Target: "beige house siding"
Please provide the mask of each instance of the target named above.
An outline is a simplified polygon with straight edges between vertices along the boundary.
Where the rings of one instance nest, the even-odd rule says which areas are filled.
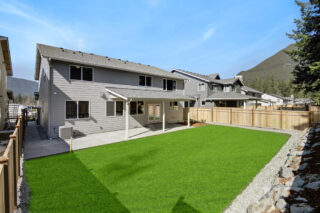
[[[2,63],[0,63],[0,112],[0,130],[4,128],[6,117],[7,119],[7,107],[8,103],[7,90],[7,73],[5,65]],[[3,62],[4,60],[3,52],[0,44],[0,62]]]

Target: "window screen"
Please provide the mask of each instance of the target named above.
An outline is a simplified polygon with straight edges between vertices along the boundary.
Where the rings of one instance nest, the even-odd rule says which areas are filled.
[[[82,76],[83,74],[83,80],[90,81],[94,80],[93,79],[93,70],[92,68],[84,67],[83,66],[82,72],[83,70]]]
[[[146,86],[151,86],[152,82],[152,78],[149,76],[147,77],[146,78]]]
[[[75,101],[66,101],[66,118],[68,119],[72,119],[77,118],[77,102]]]
[[[138,101],[138,114],[144,114],[144,102],[142,101]]]
[[[117,101],[116,104],[116,116],[122,116],[123,114],[123,102],[121,101]]]
[[[82,118],[89,118],[89,101],[79,101],[78,104],[79,109],[78,110],[79,116],[77,117]]]
[[[114,116],[115,115],[114,106],[114,102],[112,101],[107,101],[106,114],[108,116]]]
[[[81,80],[81,67],[79,66],[70,66],[70,79],[79,80]]]
[[[135,102],[130,102],[130,114],[132,115],[137,114],[137,103]]]
[[[145,80],[145,76],[139,76],[139,85],[141,86],[145,86],[145,82],[146,84]]]

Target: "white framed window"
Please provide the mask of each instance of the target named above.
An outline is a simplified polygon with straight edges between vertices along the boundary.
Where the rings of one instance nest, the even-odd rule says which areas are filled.
[[[144,102],[142,101],[134,101],[130,102],[130,115],[143,115],[145,111],[145,109]]]
[[[94,73],[93,68],[89,67],[82,66],[76,65],[70,65],[69,68],[69,79],[72,80],[78,80],[89,81],[93,81]]]
[[[203,83],[199,83],[198,86],[197,90],[200,91],[205,91],[205,84]]]
[[[163,90],[169,91],[173,91],[176,90],[176,80],[163,79]]]
[[[106,104],[106,116],[108,117],[112,117],[123,116],[124,114],[124,106],[123,101],[107,101]]]
[[[146,86],[151,87],[152,85],[152,77],[150,76],[146,76],[142,75],[140,76],[139,77],[139,86]]]
[[[85,119],[90,117],[89,113],[90,111],[90,106],[89,101],[79,101],[67,100],[65,106],[65,118],[68,119]]]

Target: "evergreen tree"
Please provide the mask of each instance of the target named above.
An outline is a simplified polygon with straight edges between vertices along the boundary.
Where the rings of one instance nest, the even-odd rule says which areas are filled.
[[[296,49],[287,52],[297,63],[293,72],[294,77],[293,82],[296,91],[302,91],[305,95],[309,95],[315,99],[320,100],[320,0],[308,0],[308,2],[302,2],[296,0],[296,4],[300,7],[301,15],[301,19],[295,19],[296,27],[292,34],[288,34],[288,36],[296,41]]]

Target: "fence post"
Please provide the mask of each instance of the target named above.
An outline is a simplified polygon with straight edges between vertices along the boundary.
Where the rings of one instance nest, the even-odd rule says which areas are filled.
[[[268,127],[268,113],[267,115],[268,112],[266,108],[264,112],[265,116],[265,127]]]
[[[252,128],[254,125],[254,109],[252,109]]]
[[[309,127],[313,126],[312,125],[312,112],[310,106],[309,109],[309,115],[308,118],[309,116],[308,122],[309,120]]]
[[[13,174],[14,195],[14,206],[17,206],[17,183],[18,175],[17,170],[19,167],[19,165],[17,159],[17,142],[16,135],[10,135],[10,139],[14,140],[13,141],[12,145],[13,151],[13,169],[14,176]]]
[[[199,121],[199,108],[197,106],[197,121]]]
[[[280,129],[282,129],[282,117],[283,117],[282,113],[283,113],[281,109],[280,111]]]
[[[9,187],[9,167],[8,169],[9,162],[9,158],[5,157],[0,157],[0,164],[2,164],[4,169],[4,201],[5,205],[4,210],[5,208],[5,213],[9,213],[10,212],[10,208]]]
[[[232,108],[230,108],[230,124],[232,124]]]

